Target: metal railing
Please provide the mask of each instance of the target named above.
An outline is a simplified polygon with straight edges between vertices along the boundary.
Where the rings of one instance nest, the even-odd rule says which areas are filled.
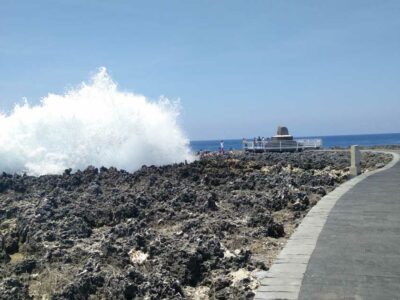
[[[284,141],[286,140],[278,141],[273,141],[269,140],[261,141],[248,140],[243,142],[243,149],[247,151],[261,152],[268,151],[300,151],[308,149],[320,149],[322,146],[322,139],[298,139],[294,140]]]

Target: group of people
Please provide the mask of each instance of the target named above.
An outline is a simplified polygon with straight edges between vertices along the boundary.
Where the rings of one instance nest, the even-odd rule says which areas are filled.
[[[253,145],[254,147],[261,146],[262,146],[265,141],[269,141],[271,139],[269,138],[266,139],[263,137],[258,136],[258,138],[254,137],[253,141]],[[246,148],[248,146],[248,142],[246,138],[243,138],[242,142],[244,147]]]
[[[259,136],[259,137],[253,139],[253,146],[256,147],[262,146],[265,141],[269,141],[271,139],[262,137]],[[221,154],[225,154],[226,150],[225,152],[224,140],[221,140],[220,143],[218,150],[218,153]],[[200,155],[204,156],[209,154],[211,155],[212,153],[213,152],[200,150],[198,153]],[[242,141],[244,148],[247,148],[249,143],[247,139],[243,137]]]

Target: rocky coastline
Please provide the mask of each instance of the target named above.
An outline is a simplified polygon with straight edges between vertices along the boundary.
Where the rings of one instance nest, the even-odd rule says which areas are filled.
[[[349,153],[342,151],[308,151],[300,153],[283,153],[208,155],[190,164],[184,163],[159,167],[144,166],[134,174],[112,168],[88,168],[82,171],[72,172],[68,169],[61,175],[33,176],[4,174],[0,175],[0,299],[252,299],[258,283],[256,277],[257,272],[267,270],[289,237],[309,210],[319,199],[349,178]],[[391,160],[391,155],[366,152],[362,154],[362,172],[382,167]]]

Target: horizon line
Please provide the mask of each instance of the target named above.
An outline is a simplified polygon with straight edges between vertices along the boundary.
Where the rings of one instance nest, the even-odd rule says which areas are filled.
[[[352,134],[348,134],[328,135],[310,135],[292,136],[295,138],[309,138],[328,137],[338,137],[355,136],[359,136],[378,135],[385,135],[396,134],[400,134],[400,132],[391,132],[386,133],[372,133]],[[194,142],[211,141],[222,141],[220,140],[227,141],[240,140],[243,138],[228,138],[224,139],[218,138],[220,139],[189,139],[190,142]]]

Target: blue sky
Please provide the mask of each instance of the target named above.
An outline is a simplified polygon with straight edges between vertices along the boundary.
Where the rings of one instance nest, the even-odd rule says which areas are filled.
[[[294,135],[327,135],[361,133],[400,132],[400,1],[277,1],[186,1],[106,1],[98,0],[32,1],[2,0],[0,8],[0,111],[7,112],[25,96],[34,104],[50,92],[61,93],[87,79],[101,66],[105,66],[123,90],[136,92],[156,100],[161,94],[171,99],[180,98],[183,109],[180,121],[189,139],[236,138],[259,135],[266,136],[273,134],[277,125],[287,125]]]

